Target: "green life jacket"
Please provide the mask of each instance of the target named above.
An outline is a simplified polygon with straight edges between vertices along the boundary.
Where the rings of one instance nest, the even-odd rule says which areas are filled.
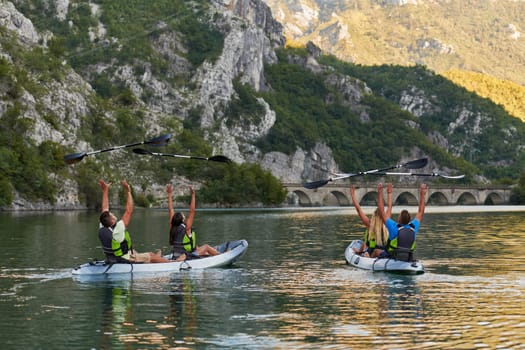
[[[187,234],[185,234],[182,241],[182,245],[185,251],[189,252],[193,252],[196,248],[196,234],[192,229],[191,236],[189,238]]]
[[[365,242],[366,246],[372,249],[373,249],[377,246],[376,245],[375,237],[369,239],[369,231],[370,230],[366,229],[364,235],[363,241]]]
[[[374,234],[374,237],[370,238],[369,237],[369,229],[365,230],[364,238],[363,240],[369,248],[374,249],[377,247],[380,248],[385,248],[383,247],[379,247],[377,244],[376,240],[376,236]]]
[[[127,253],[132,250],[132,244],[129,232],[125,229],[125,236],[123,241],[119,242],[113,239],[113,232],[111,228],[105,227],[101,227],[99,230],[99,238],[102,244],[102,247],[104,252],[108,258],[115,257],[121,257]]]
[[[118,257],[125,255],[129,250],[130,252],[132,248],[132,244],[130,235],[128,231],[126,229],[125,234],[125,238],[122,244],[113,239],[111,243],[112,245],[113,254]]]

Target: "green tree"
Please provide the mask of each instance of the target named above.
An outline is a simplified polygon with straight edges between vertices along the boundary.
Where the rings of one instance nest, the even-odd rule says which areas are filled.
[[[525,171],[521,176],[516,187],[513,188],[511,193],[510,200],[511,204],[525,204]]]

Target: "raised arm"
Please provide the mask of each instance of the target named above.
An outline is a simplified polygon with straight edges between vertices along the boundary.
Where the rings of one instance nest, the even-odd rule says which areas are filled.
[[[110,183],[106,183],[103,179],[100,179],[98,183],[102,190],[102,196],[101,213],[107,211],[109,211],[109,202],[108,195],[109,191]]]
[[[422,183],[420,187],[419,202],[418,213],[417,213],[415,218],[421,223],[425,208],[425,204],[427,188],[426,184]]]
[[[195,196],[195,192],[192,186],[190,186],[191,197],[188,217],[186,219],[186,232],[189,236],[190,235],[193,221],[194,220],[195,212],[195,203],[196,201]]]
[[[125,211],[121,219],[126,227],[128,226],[131,219],[131,216],[133,212],[134,206],[130,185],[124,180],[123,179],[121,183],[127,193],[126,204]]]
[[[392,213],[392,192],[393,188],[392,183],[388,183],[387,186],[387,210],[386,214],[388,218],[390,218]]]
[[[172,199],[173,187],[171,184],[167,184],[169,185],[166,185],[166,190],[168,198],[168,204],[169,218],[170,228],[171,230],[172,217],[173,219],[174,212]]]
[[[383,222],[385,223],[390,216],[387,216],[387,215],[384,210],[383,188],[383,187],[382,183],[379,183],[377,187],[378,197],[378,204],[379,212]]]
[[[350,193],[352,200],[354,206],[363,224],[368,228],[369,228],[370,224],[369,218],[365,215],[361,208],[357,199],[356,200],[355,191],[355,186],[352,185],[350,188]]]

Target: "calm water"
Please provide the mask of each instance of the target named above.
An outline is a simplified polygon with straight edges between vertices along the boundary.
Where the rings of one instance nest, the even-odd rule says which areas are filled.
[[[525,237],[525,212],[426,214],[418,238],[418,257],[425,265],[426,273],[418,276],[405,276],[361,271],[344,264],[344,249],[351,240],[360,237],[363,230],[358,218],[348,210],[323,210],[315,211],[198,211],[195,224],[201,242],[216,243],[245,237],[250,245],[245,256],[232,268],[203,270],[142,277],[103,278],[89,281],[72,279],[71,267],[103,255],[97,245],[97,212],[1,214],[0,287],[0,339],[3,349],[167,349],[172,348],[241,349],[378,349],[436,349],[451,348],[474,349],[525,349],[525,257],[522,250]],[[136,210],[130,227],[136,247],[142,251],[167,247],[167,213],[159,210]]]

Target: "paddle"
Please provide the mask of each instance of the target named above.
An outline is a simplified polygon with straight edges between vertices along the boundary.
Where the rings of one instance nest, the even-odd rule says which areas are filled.
[[[166,134],[151,139],[149,140],[136,143],[119,146],[115,146],[110,148],[99,150],[87,152],[82,152],[70,154],[64,156],[64,161],[68,164],[73,164],[79,162],[86,156],[120,149],[125,148],[141,145],[147,144],[157,146],[163,146],[167,144],[171,137],[171,134]]]
[[[441,177],[447,179],[461,179],[465,177],[465,175],[457,175],[453,176],[449,175],[445,175],[437,173],[414,173],[408,172],[410,173],[390,172],[383,172],[379,173],[374,173],[370,175],[377,175],[382,176],[387,175],[412,176],[418,176],[437,177]]]
[[[303,184],[303,187],[310,189],[315,189],[323,186],[327,184],[328,182],[351,177],[355,176],[359,176],[371,174],[404,167],[410,169],[418,169],[424,167],[428,162],[428,158],[419,159],[400,164],[379,169],[375,169],[356,173],[351,173],[333,174],[337,177],[329,178],[324,180],[320,180]]]
[[[134,148],[133,151],[135,153],[145,155],[162,156],[180,158],[192,159],[201,160],[212,161],[226,163],[231,163],[232,161],[228,158],[225,156],[221,155],[217,155],[209,157],[190,156],[186,155],[171,154],[151,152],[147,150],[140,148]]]

